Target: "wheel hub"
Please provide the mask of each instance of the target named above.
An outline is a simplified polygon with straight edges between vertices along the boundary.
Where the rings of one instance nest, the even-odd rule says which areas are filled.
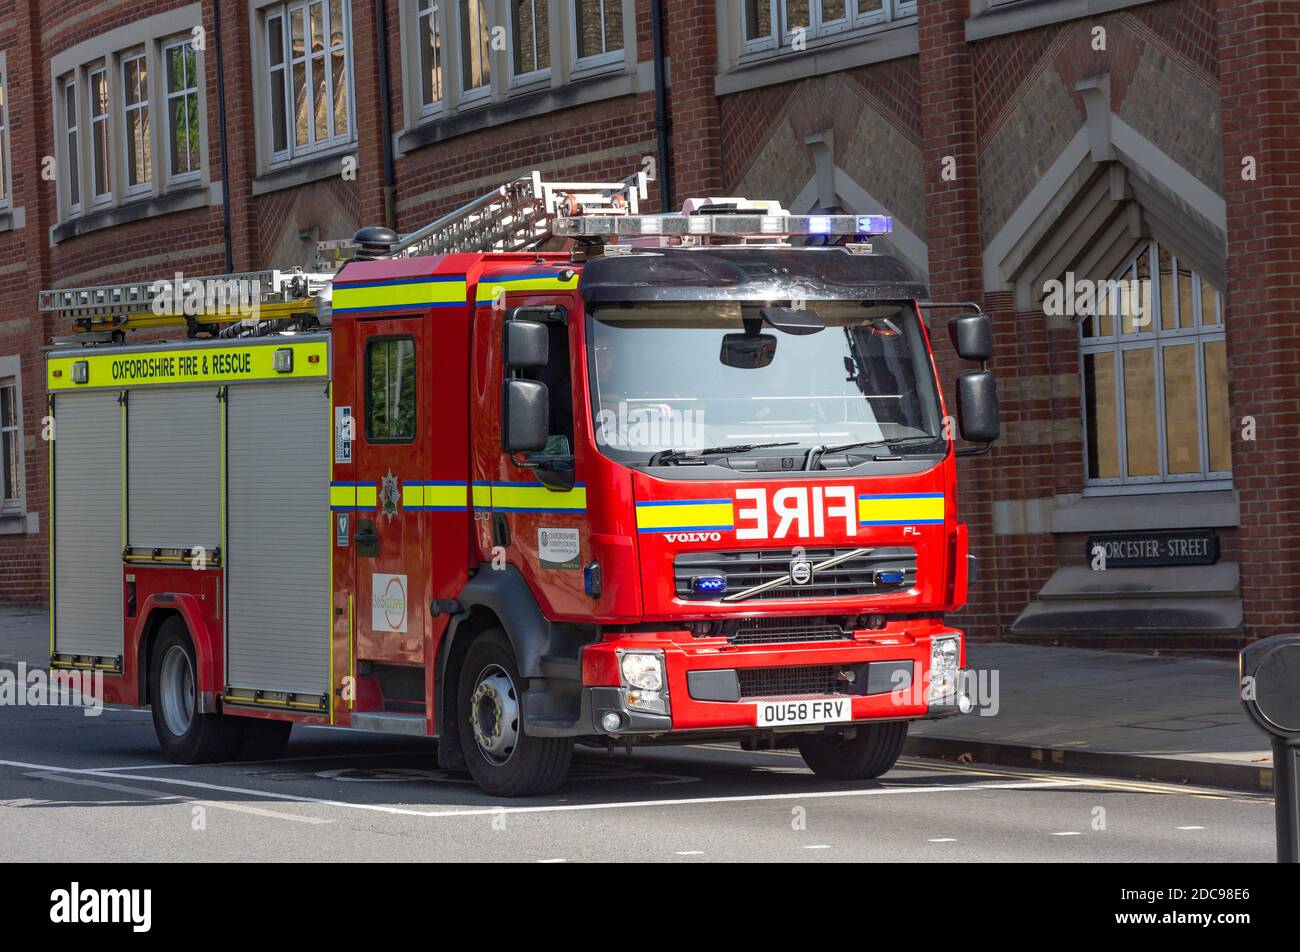
[[[159,700],[165,725],[172,734],[179,737],[187,733],[194,715],[195,697],[193,669],[188,654],[179,645],[172,645],[164,656],[161,668]]]
[[[469,704],[469,718],[479,750],[486,760],[495,765],[504,764],[512,755],[518,739],[519,711],[517,692],[508,674],[498,666],[492,665],[481,672]]]

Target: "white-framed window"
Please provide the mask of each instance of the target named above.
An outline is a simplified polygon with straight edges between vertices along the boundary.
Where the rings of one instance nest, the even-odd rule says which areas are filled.
[[[531,79],[541,77],[550,71],[550,43],[549,0],[508,0],[510,19],[512,72],[516,79]]]
[[[1080,364],[1084,442],[1085,488],[1092,492],[1146,492],[1180,488],[1215,488],[1231,485],[1231,449],[1223,294],[1170,250],[1152,241],[1141,243],[1114,275],[1116,294],[1098,294],[1098,305],[1079,322]]]
[[[426,115],[438,111],[444,102],[444,77],[445,55],[443,39],[445,29],[443,3],[438,0],[415,0],[417,16],[416,21],[421,99],[421,112]]]
[[[458,0],[458,22],[460,39],[461,89],[461,102],[471,102],[491,95],[492,17],[488,0]]]
[[[122,58],[120,62],[124,127],[124,166],[126,173],[126,190],[128,194],[150,192],[152,185],[152,134],[150,126],[149,80],[146,54],[142,51]]]
[[[350,5],[342,0],[309,0],[270,7],[262,13],[269,74],[267,98],[273,162],[278,163],[352,142],[354,136],[349,69],[350,57]]]
[[[623,0],[570,0],[572,7],[572,22],[573,44],[576,69],[596,67],[622,61],[624,57],[624,11]]]
[[[0,513],[10,514],[23,512],[24,480],[22,449],[22,412],[17,376],[0,376]],[[7,364],[15,361],[5,359]]]
[[[69,214],[81,211],[80,178],[80,133],[77,89],[75,76],[62,80],[60,97],[63,116],[66,173],[63,177],[66,184],[65,197]]]
[[[916,15],[916,0],[739,0],[743,52],[752,53],[781,49],[798,50],[804,44]]]
[[[0,61],[0,208],[6,208],[11,204],[10,191],[8,116],[7,80],[2,61]]]
[[[174,182],[196,178],[200,173],[202,136],[201,132],[197,68],[197,52],[189,39],[164,46],[162,51],[167,122],[166,132],[167,140],[168,176]]]
[[[92,198],[92,204],[106,204],[112,201],[112,186],[111,143],[112,139],[110,95],[108,69],[102,65],[88,71],[86,84],[89,119]]]

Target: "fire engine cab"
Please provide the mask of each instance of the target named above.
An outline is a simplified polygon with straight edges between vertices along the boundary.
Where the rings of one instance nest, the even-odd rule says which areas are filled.
[[[884,216],[790,215],[776,203],[727,198],[690,200],[679,214],[643,215],[644,174],[618,183],[546,183],[534,172],[405,237],[374,227],[323,247],[319,272],[271,271],[41,292],[40,308],[67,317],[74,331],[48,353],[52,505],[51,666],[101,670],[105,701],[150,707],[163,751],[179,762],[274,758],[297,723],[437,738],[437,760],[498,796],[539,795],[562,784],[575,747],[712,740],[795,747],[819,776],[873,778],[896,763],[910,722],[970,708],[960,689],[964,636],[944,619],[965,602],[970,563],[956,499],[956,455],[984,451],[999,434],[989,323],[978,308],[947,323],[958,356],[982,365],[956,377],[958,430],[970,447],[955,449],[925,317],[934,305],[902,264],[869,244],[890,229]],[[136,342],[159,328],[168,339]]]

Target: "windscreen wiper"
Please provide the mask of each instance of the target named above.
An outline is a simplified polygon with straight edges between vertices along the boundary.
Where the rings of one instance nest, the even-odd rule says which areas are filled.
[[[649,458],[648,465],[654,466],[678,463],[689,460],[700,459],[708,455],[715,455],[746,452],[759,449],[799,445],[797,441],[731,445],[727,446],[711,447],[696,450],[667,450],[656,453]]]
[[[826,455],[863,447],[888,447],[912,445],[923,443],[932,443],[941,439],[941,436],[925,436],[854,442],[834,445],[812,447],[808,452],[805,462],[804,470],[809,471],[815,468],[818,462]]]

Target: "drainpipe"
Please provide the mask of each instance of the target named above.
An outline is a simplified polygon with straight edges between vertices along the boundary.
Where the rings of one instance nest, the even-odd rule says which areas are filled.
[[[387,0],[377,0],[376,11],[378,36],[377,41],[381,119],[382,153],[384,166],[383,200],[385,225],[391,229],[396,229],[396,185],[391,122],[391,94],[389,74],[389,50],[387,28]]]
[[[231,213],[230,183],[228,153],[226,110],[223,58],[220,0],[213,0],[214,20],[219,122],[219,145],[222,182],[223,218],[223,230],[226,265],[226,273],[234,273]]]
[[[669,140],[671,123],[668,115],[667,96],[666,54],[664,44],[664,13],[662,0],[652,0],[651,9],[655,94],[655,124],[657,144],[657,167],[661,200],[661,212],[669,212],[673,209],[671,175],[669,163]]]

